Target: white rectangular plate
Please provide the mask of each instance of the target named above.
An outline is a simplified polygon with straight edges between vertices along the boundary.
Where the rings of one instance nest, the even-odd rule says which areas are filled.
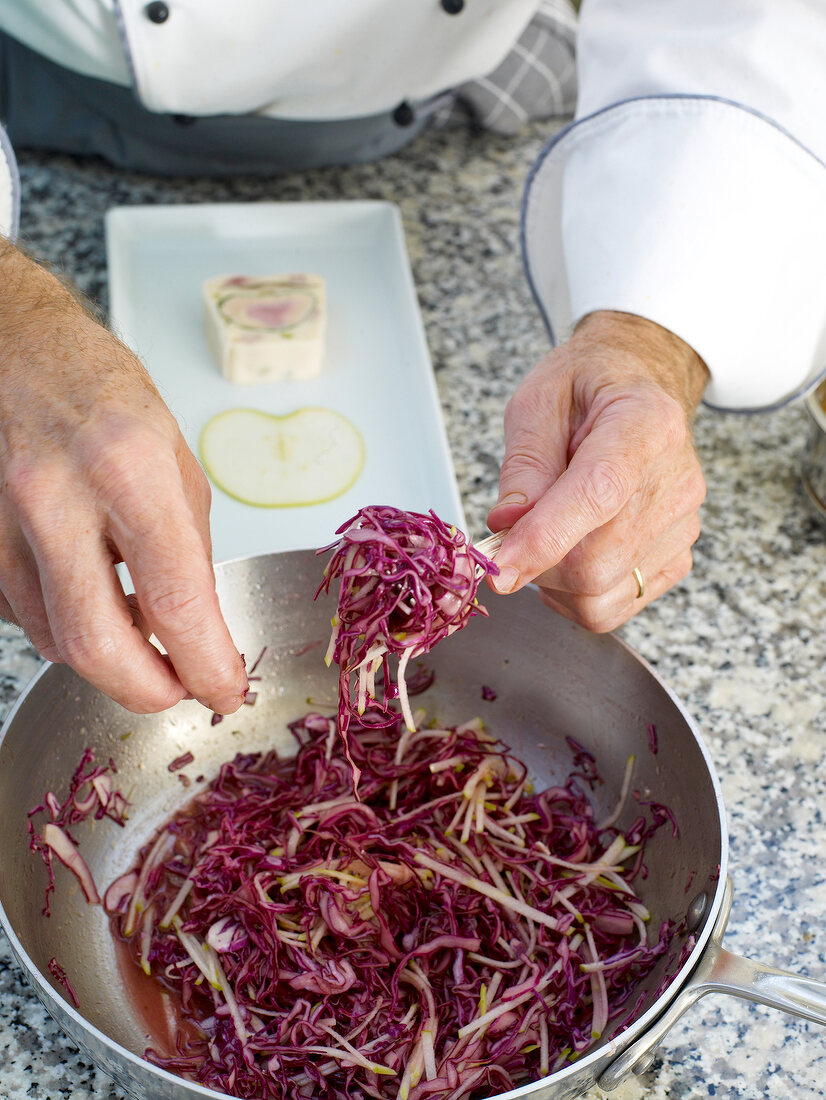
[[[442,518],[463,528],[465,522],[396,205],[383,202],[328,202],[144,206],[114,208],[105,217],[112,327],[141,358],[180,424],[186,440],[197,456],[200,432],[211,416],[234,407],[250,407],[283,416],[303,406],[323,405],[346,415],[361,431],[366,447],[365,467],[355,484],[341,497],[317,505],[268,509],[241,504],[213,486],[212,533],[216,561],[248,554],[320,546],[333,540],[335,529],[365,504],[390,504],[416,511],[434,510]],[[318,378],[302,381],[240,385],[225,381],[207,346],[202,318],[201,281],[222,274],[266,275],[300,271],[316,272],[327,280],[328,321],[326,365]]]

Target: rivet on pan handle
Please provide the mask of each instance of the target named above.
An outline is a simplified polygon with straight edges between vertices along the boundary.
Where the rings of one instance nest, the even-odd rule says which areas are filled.
[[[642,1074],[649,1068],[657,1047],[684,1012],[701,997],[711,992],[724,993],[761,1003],[826,1026],[826,983],[794,975],[753,961],[727,951],[722,946],[722,939],[730,912],[732,897],[731,883],[728,879],[721,910],[708,945],[699,963],[666,1011],[643,1036],[623,1051],[600,1076],[597,1083],[604,1091],[612,1091],[628,1073]]]

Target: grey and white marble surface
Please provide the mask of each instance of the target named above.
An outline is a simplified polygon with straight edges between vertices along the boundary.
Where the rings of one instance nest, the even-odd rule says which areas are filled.
[[[728,806],[735,902],[726,941],[730,949],[800,973],[826,979],[826,674],[826,527],[812,517],[800,486],[799,469],[807,431],[806,411],[800,405],[772,414],[747,417],[700,412],[696,434],[710,487],[692,575],[621,631],[683,700],[710,746]],[[502,444],[501,414],[513,386],[547,348],[545,335],[523,277],[518,246],[519,201],[524,178],[549,129],[537,125],[516,142],[454,129],[429,132],[401,154],[383,162],[272,180],[168,180],[115,172],[99,162],[22,154],[23,240],[33,251],[55,264],[106,309],[103,215],[113,204],[367,198],[392,200],[400,206],[455,463],[471,531],[480,532],[495,489]],[[826,1096],[826,1029],[729,998],[711,996],[696,1006],[668,1036],[651,1070],[613,1093],[620,1100],[739,1097],[785,1100]],[[12,962],[0,935],[0,1098],[122,1100],[122,1091],[73,1047],[46,1015]],[[12,627],[0,628],[0,706],[4,713],[40,662],[28,644]]]

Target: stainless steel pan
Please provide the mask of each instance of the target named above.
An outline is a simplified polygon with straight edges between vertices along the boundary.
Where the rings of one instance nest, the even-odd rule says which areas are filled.
[[[171,1100],[220,1095],[155,1068],[141,1058],[148,1037],[120,979],[107,921],[100,907],[88,907],[71,873],[57,866],[52,918],[41,916],[46,872],[28,849],[26,814],[50,788],[61,792],[86,746],[117,763],[120,785],[135,805],[125,830],[106,820],[77,828],[83,851],[100,888],[125,870],[159,823],[191,795],[166,765],[188,749],[196,755],[187,773],[209,777],[235,752],[291,745],[284,725],[313,707],[333,712],[336,676],[322,664],[331,611],[329,602],[312,603],[321,565],[313,552],[296,552],[234,561],[217,568],[221,602],[237,643],[249,657],[268,647],[257,704],[215,726],[198,703],[183,703],[164,715],[135,717],[59,666],[46,666],[20,699],[3,728],[0,751],[0,918],[23,971],[52,1015],[81,1048],[128,1092]],[[452,725],[478,715],[527,762],[539,783],[567,776],[572,761],[564,736],[574,737],[596,755],[605,783],[594,797],[605,810],[616,805],[628,754],[636,754],[635,790],[672,808],[681,832],[676,840],[661,829],[648,850],[649,875],[640,889],[656,930],[663,919],[683,920],[688,927],[675,939],[674,952],[641,986],[646,995],[641,1015],[622,1035],[608,1036],[580,1062],[511,1094],[549,1100],[575,1096],[594,1082],[611,1089],[628,1071],[643,1071],[667,1028],[698,996],[718,990],[757,1000],[826,1024],[826,985],[780,973],[728,954],[719,944],[728,914],[726,879],[728,851],[722,798],[708,753],[678,701],[638,656],[616,638],[589,634],[547,611],[530,590],[512,597],[487,597],[490,620],[478,618],[430,656],[437,682],[420,700],[441,721]],[[53,956],[66,971],[81,1001],[77,1012],[47,971]],[[481,701],[482,682],[496,688],[496,702]],[[657,753],[650,749],[648,725],[657,729]]]

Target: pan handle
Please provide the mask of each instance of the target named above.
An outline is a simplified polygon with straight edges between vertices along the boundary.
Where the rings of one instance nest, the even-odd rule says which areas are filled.
[[[628,1073],[642,1074],[649,1068],[660,1042],[688,1008],[708,993],[724,993],[761,1003],[826,1026],[826,983],[799,976],[764,965],[725,950],[722,946],[722,939],[731,907],[732,891],[730,879],[726,886],[722,907],[708,945],[695,969],[667,1009],[641,1037],[625,1049],[603,1072],[596,1083],[605,1091],[612,1091]]]

